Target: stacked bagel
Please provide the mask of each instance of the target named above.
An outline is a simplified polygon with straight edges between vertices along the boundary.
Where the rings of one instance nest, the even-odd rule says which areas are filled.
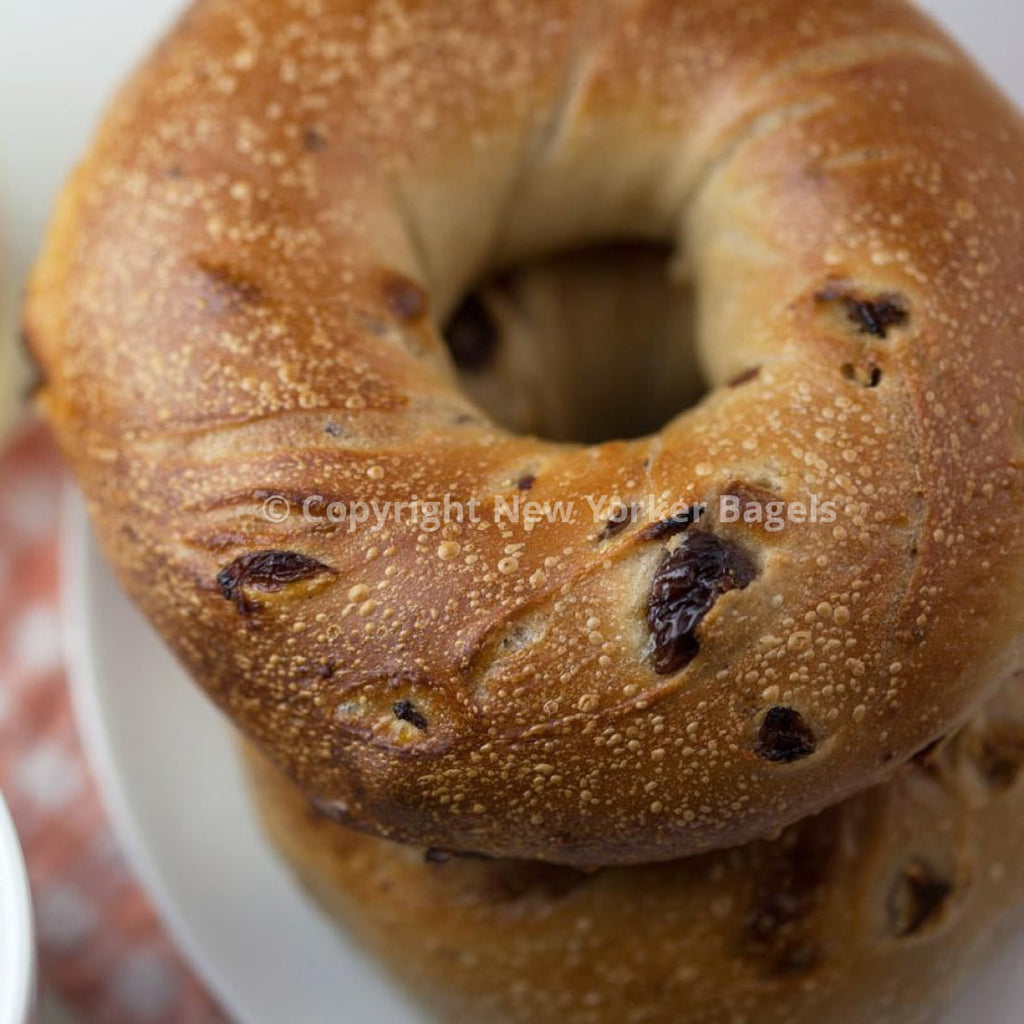
[[[820,0],[439,0],[200,0],[123,91],[62,199],[29,291],[25,330],[45,381],[39,399],[87,496],[103,546],[126,586],[200,685],[248,737],[255,790],[269,831],[310,887],[447,1020],[502,1023],[926,1021],[1010,924],[1024,881],[1017,857],[1024,739],[1024,437],[1023,127],[1017,114],[938,29],[901,0],[842,6]],[[386,510],[372,525],[308,512],[356,503]],[[447,499],[463,511],[433,528],[408,510]],[[521,498],[571,514],[532,518],[505,513]],[[611,241],[632,248],[547,258]]]

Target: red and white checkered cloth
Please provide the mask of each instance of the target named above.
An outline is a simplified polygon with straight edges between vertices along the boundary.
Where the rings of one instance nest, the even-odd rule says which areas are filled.
[[[73,720],[62,654],[58,600],[58,508],[62,474],[59,459],[41,426],[25,426],[0,456],[0,787],[8,802],[23,845],[31,882],[37,924],[40,983],[85,1024],[218,1024],[227,1020],[182,960],[124,860],[99,799]]]

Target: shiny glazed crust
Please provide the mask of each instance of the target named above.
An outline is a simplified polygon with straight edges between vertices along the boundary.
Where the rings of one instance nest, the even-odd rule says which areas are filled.
[[[123,90],[61,200],[28,296],[26,330],[47,382],[40,401],[90,502],[103,547],[129,590],[205,691],[291,776],[341,820],[379,835],[455,849],[587,865],[665,859],[753,840],[870,786],[959,722],[1022,660],[1022,449],[1024,132],[1017,115],[937,28],[897,0],[838,5],[830,0],[407,0],[200,0]],[[699,352],[712,392],[651,437],[584,447],[520,437],[496,426],[460,391],[437,326],[484,271],[555,249],[623,236],[676,244],[676,273],[692,276],[699,298]],[[696,531],[646,520],[613,532],[587,514],[586,496],[715,503],[725,493],[756,509],[770,500],[836,502],[836,523],[792,525],[780,533],[708,517]],[[302,519],[305,499],[407,501],[413,496],[479,501],[483,524],[449,524],[442,536],[395,523],[354,533]],[[572,522],[495,524],[496,496],[512,499],[526,479],[535,501],[575,500],[582,512]],[[260,510],[279,495],[292,514],[273,523]],[[705,603],[682,629],[694,593]]]
[[[449,859],[340,828],[313,810],[297,789],[260,755],[248,752],[249,777],[268,832],[316,900],[352,931],[440,1022],[461,1024],[931,1024],[964,979],[984,961],[1020,916],[1024,871],[1020,856],[1024,833],[1024,682],[1018,677],[989,709],[953,738],[900,769],[888,782],[787,830],[777,839],[674,862],[586,871],[532,862]]]

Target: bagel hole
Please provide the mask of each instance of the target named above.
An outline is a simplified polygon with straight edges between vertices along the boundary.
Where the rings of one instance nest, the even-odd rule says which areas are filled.
[[[693,286],[673,279],[671,247],[641,244],[621,244],[562,253],[508,268],[483,280],[461,299],[445,322],[443,332],[464,391],[499,424],[514,431],[553,440],[592,443],[645,436],[657,430],[681,411],[697,403],[707,390],[696,359]]]

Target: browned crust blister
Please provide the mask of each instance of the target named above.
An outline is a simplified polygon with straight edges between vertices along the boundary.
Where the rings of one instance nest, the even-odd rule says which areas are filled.
[[[751,841],[873,784],[966,717],[1021,660],[1021,369],[1024,134],[1017,116],[931,23],[895,0],[849,5],[804,0],[383,2],[206,0],[195,5],[122,92],[62,199],[29,293],[26,328],[47,382],[39,398],[88,497],[103,545],[127,587],[199,683],[320,804],[360,829],[443,848],[589,865],[663,859]],[[438,325],[485,270],[557,247],[626,236],[677,242],[699,286],[700,353],[714,390],[654,437],[583,447],[522,438],[495,426],[460,391]],[[452,523],[439,535],[395,525],[354,533],[301,519],[303,501],[408,500],[411,495],[479,500],[485,521],[500,497],[526,490],[539,501],[612,494],[629,508],[651,493],[693,506],[738,491],[744,502],[832,500],[838,520],[770,534],[756,525],[701,522],[728,557],[685,641],[668,657],[655,648],[681,618],[651,595],[692,536],[648,521],[614,532],[588,519],[537,526]],[[260,512],[277,495],[291,514],[280,524]]]

